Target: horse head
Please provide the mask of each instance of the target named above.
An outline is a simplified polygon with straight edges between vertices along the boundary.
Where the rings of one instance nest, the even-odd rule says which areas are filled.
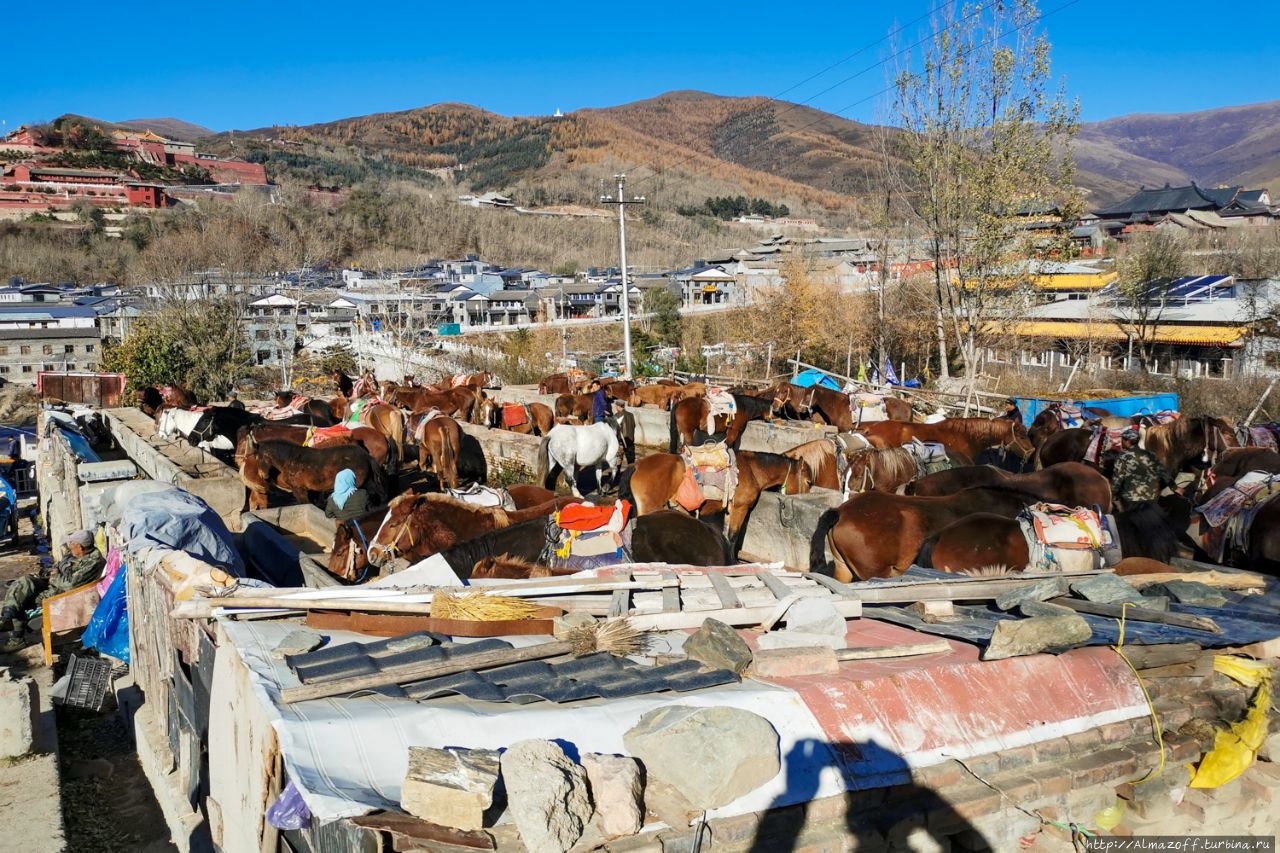
[[[417,507],[418,494],[411,490],[391,500],[388,505],[387,514],[374,535],[369,539],[367,547],[367,559],[373,565],[380,568],[383,564],[397,556],[407,538],[409,547],[413,547],[414,539],[412,528],[413,515]]]
[[[1032,456],[1038,448],[1031,439],[1027,429],[1020,421],[1006,420],[1009,425],[1010,438],[1000,446],[1002,450],[1011,450],[1020,456],[1024,461]]]
[[[175,438],[179,436],[179,431],[176,425],[174,415],[175,409],[169,407],[165,407],[156,413],[157,434],[165,438]]]

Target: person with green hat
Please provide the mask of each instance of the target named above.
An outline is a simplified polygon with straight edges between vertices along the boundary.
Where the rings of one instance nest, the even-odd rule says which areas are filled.
[[[0,630],[9,630],[13,633],[3,648],[6,651],[13,651],[25,646],[26,613],[53,595],[68,591],[100,579],[106,561],[95,546],[93,534],[87,530],[78,530],[62,539],[66,554],[56,565],[39,573],[20,577],[9,585],[0,614]]]

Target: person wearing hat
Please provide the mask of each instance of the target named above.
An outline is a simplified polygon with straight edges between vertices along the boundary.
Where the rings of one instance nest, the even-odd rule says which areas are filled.
[[[1149,451],[1139,446],[1139,431],[1130,426],[1121,433],[1122,450],[1115,464],[1111,480],[1112,484],[1113,500],[1118,510],[1129,510],[1140,504],[1157,500],[1164,485],[1174,486],[1174,478],[1160,461]]]
[[[13,634],[4,648],[11,651],[26,645],[22,637],[26,629],[26,613],[51,596],[71,590],[99,579],[105,566],[105,559],[95,546],[93,534],[87,530],[79,530],[63,538],[62,543],[66,550],[64,557],[50,569],[18,578],[11,583],[6,593],[0,617],[0,630],[9,629]]]
[[[634,415],[627,410],[625,401],[615,398],[612,402],[613,413],[607,420],[613,425],[619,437],[620,445],[627,463],[631,464],[635,462],[636,457],[635,442],[635,431],[636,427]]]
[[[233,390],[228,393],[228,400],[227,407],[232,409],[245,410],[245,404],[238,399],[238,393]]]
[[[1015,421],[1020,424],[1024,424],[1024,418],[1017,404],[1016,399],[1011,397],[1006,400],[1004,411],[999,416],[999,418],[1008,419]]]

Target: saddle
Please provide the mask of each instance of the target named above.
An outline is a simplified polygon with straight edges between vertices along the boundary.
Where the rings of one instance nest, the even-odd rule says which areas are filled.
[[[1251,471],[1239,478],[1235,483],[1195,510],[1201,515],[1210,528],[1202,537],[1204,550],[1220,563],[1229,545],[1247,553],[1249,532],[1254,518],[1259,510],[1270,501],[1280,495],[1280,475],[1259,471]]]
[[[631,537],[635,522],[631,515],[631,503],[625,500],[619,500],[611,504],[574,503],[563,507],[548,520],[546,543],[540,562],[546,565],[571,568],[579,571],[614,565],[629,560]]]
[[[682,457],[685,464],[684,478],[675,496],[676,503],[689,512],[694,512],[710,499],[728,504],[731,500],[737,481],[736,461],[733,451],[723,442],[709,442],[699,446],[685,446],[682,451]]]
[[[1275,451],[1280,449],[1275,432],[1272,425],[1261,425],[1248,427],[1242,426],[1237,429],[1237,438],[1240,445],[1246,447],[1257,447],[1269,449]]]
[[[502,424],[508,429],[526,424],[530,419],[530,413],[528,408],[525,404],[517,403],[504,403],[502,406]]]
[[[955,467],[950,458],[944,444],[939,442],[925,442],[913,437],[910,444],[901,446],[915,459],[919,477]]]
[[[1070,508],[1059,504],[1039,503],[1027,508],[1017,517],[1028,545],[1030,571],[1081,571],[1098,569],[1108,564],[1108,553],[1115,550],[1115,538],[1099,513],[1084,507]],[[1115,552],[1114,560],[1120,556]]]
[[[850,412],[855,424],[889,420],[884,396],[865,392],[856,392],[850,396]]]
[[[433,407],[424,413],[417,415],[419,419],[413,428],[413,432],[414,440],[419,444],[423,441],[425,430],[425,425],[432,420],[438,417],[442,417],[443,413],[439,408]]]
[[[708,404],[708,411],[706,429],[708,436],[715,433],[715,419],[719,416],[725,416],[732,417],[736,412],[736,403],[732,394],[721,388],[713,387],[707,387],[706,396]]]
[[[1080,406],[1060,405],[1055,407],[1061,428],[1072,428],[1084,426],[1088,422],[1097,420]]]
[[[444,489],[445,493],[454,498],[468,504],[489,508],[498,507],[507,511],[513,511],[517,508],[508,491],[476,484],[466,489]]]
[[[352,429],[345,424],[340,424],[330,427],[310,427],[303,446],[317,448],[323,447],[335,440],[339,440],[350,436]]]
[[[1108,428],[1097,424],[1093,429],[1093,434],[1086,449],[1084,460],[1097,465],[1105,454],[1118,453],[1122,450],[1121,437],[1126,428]]]
[[[452,377],[451,382],[451,389],[465,385],[470,377],[470,374],[459,374]]]
[[[357,426],[366,425],[362,419],[365,410],[371,406],[384,404],[384,401],[375,396],[366,398],[362,397],[354,400],[350,403],[350,413],[345,422],[349,426]]]

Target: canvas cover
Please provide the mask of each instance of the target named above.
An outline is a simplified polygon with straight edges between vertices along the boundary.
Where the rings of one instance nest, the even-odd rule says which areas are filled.
[[[136,554],[153,546],[184,552],[204,562],[224,569],[238,576],[244,576],[245,568],[232,537],[219,515],[198,497],[176,487],[170,486],[162,490],[154,490],[135,495],[123,505],[119,527],[130,552]]]

